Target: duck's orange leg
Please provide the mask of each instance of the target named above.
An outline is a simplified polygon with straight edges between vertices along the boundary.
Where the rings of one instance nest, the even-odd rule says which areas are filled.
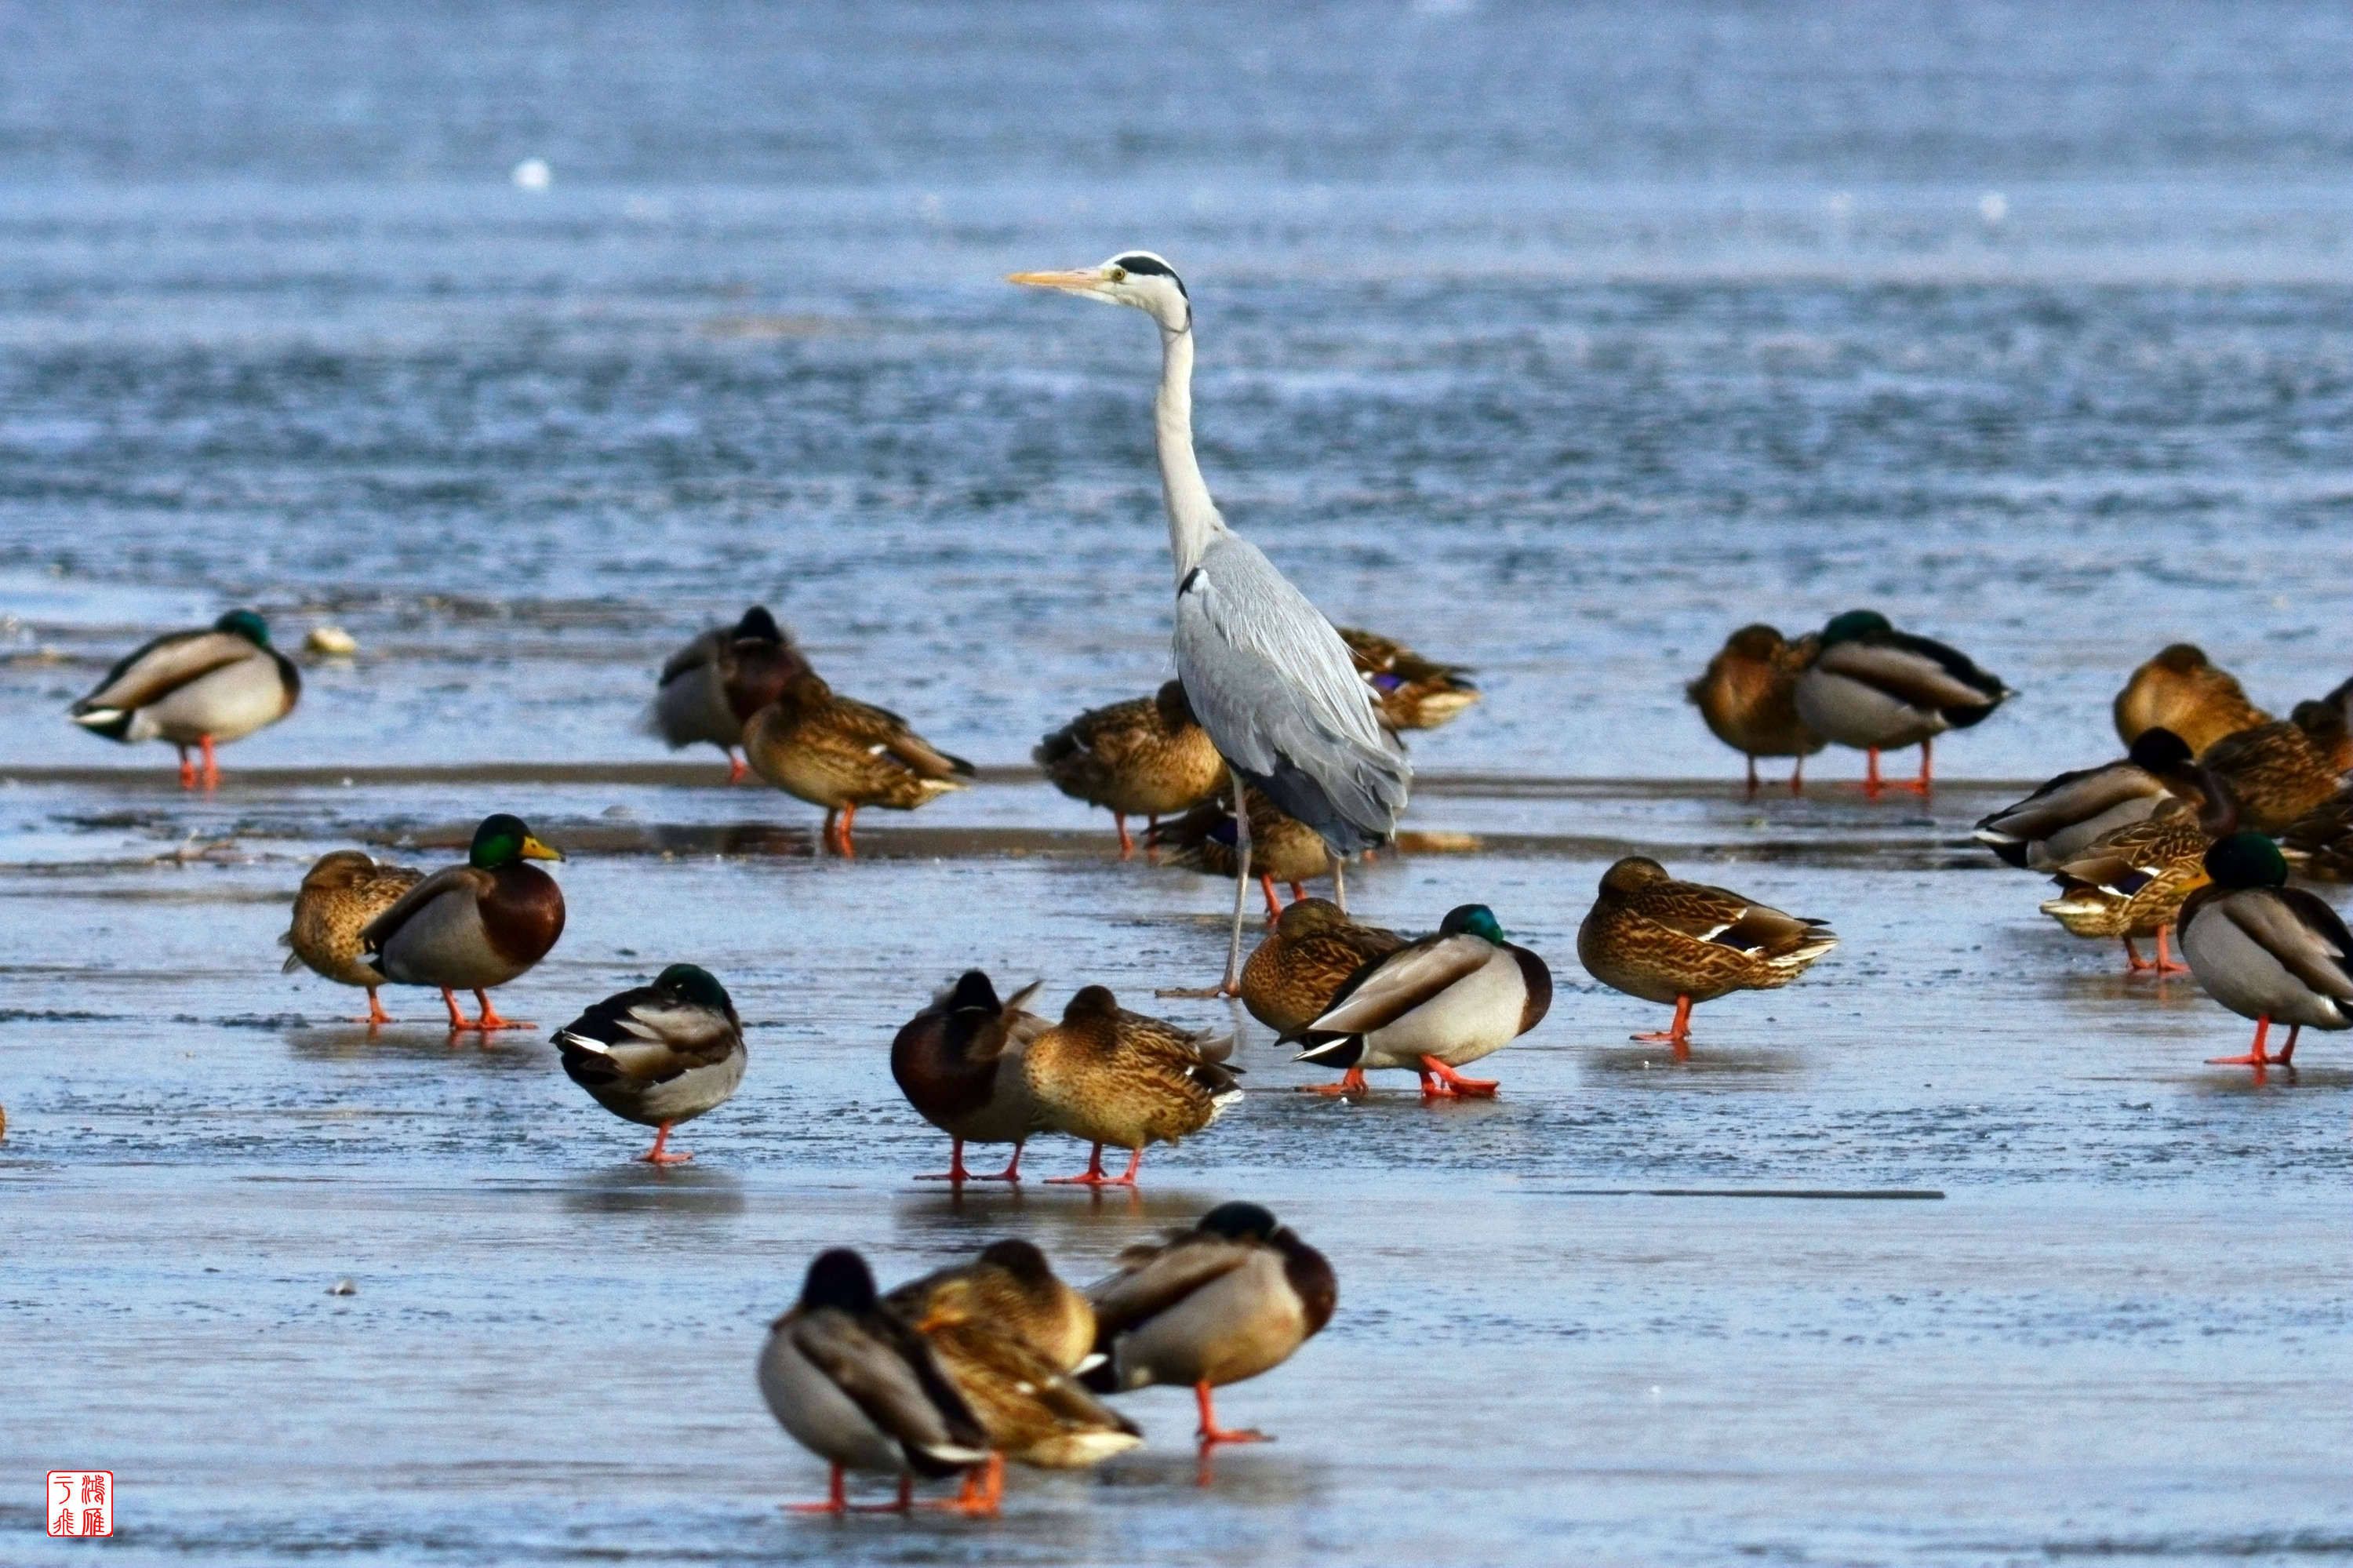
[[[2168,940],[2172,927],[2168,925],[2159,927],[2157,936],[2158,954],[2155,969],[2159,975],[2189,972],[2189,966],[2173,959],[2168,951]]]
[[[785,1505],[785,1511],[798,1513],[821,1513],[839,1515],[848,1512],[844,1467],[837,1464],[830,1467],[830,1477],[828,1498],[821,1501]]]
[[[372,1027],[395,1022],[391,1015],[385,1012],[381,1003],[377,987],[366,987],[369,1012],[365,1018],[353,1021],[365,1022]]]
[[[745,762],[732,747],[726,750],[730,769],[727,782],[731,787],[739,783],[745,778],[747,770]]]
[[[1668,1043],[1673,1046],[1673,1054],[1676,1060],[1687,1059],[1689,1054],[1690,1019],[1693,1004],[1688,994],[1677,997],[1675,1011],[1668,1031],[1641,1033],[1629,1037],[1634,1041],[1645,1043]]]
[[[1195,1384],[1199,1415],[1199,1426],[1196,1434],[1198,1442],[1205,1448],[1222,1444],[1266,1442],[1274,1441],[1271,1436],[1255,1429],[1228,1430],[1219,1427],[1215,1420],[1211,1383],[1205,1381]]]
[[[1133,857],[1134,845],[1132,837],[1125,825],[1124,813],[1114,811],[1115,827],[1121,848],[1120,860],[1125,861]]]
[[[1760,789],[1760,780],[1757,770],[1755,756],[1746,755],[1746,796],[1753,800]]]
[[[665,1121],[658,1125],[656,1139],[649,1151],[636,1158],[639,1160],[658,1167],[691,1161],[694,1157],[689,1152],[665,1152],[666,1140],[673,1123]]]
[[[208,734],[200,736],[199,743],[203,762],[203,785],[206,789],[210,790],[217,789],[220,779],[215,751],[213,737]]]
[[[956,1498],[924,1505],[973,1517],[996,1517],[999,1511],[1003,1490],[1004,1460],[1001,1454],[993,1453],[986,1463],[971,1467],[965,1471],[963,1488]]]
[[[1157,863],[1159,859],[1159,847],[1157,836],[1157,814],[1147,815],[1147,831],[1145,842],[1145,851],[1147,861],[1152,863]]]
[[[1789,789],[1792,795],[1803,795],[1802,773],[1803,757],[1799,756],[1794,760],[1792,775],[1789,783]]]
[[[1086,1171],[1074,1176],[1046,1179],[1049,1184],[1082,1184],[1095,1187],[1116,1186],[1135,1186],[1143,1153],[1141,1147],[1132,1151],[1130,1163],[1125,1171],[1118,1177],[1109,1177],[1104,1171],[1102,1161],[1103,1145],[1097,1143],[1092,1148],[1090,1165]]]
[[[2140,958],[2130,936],[2126,935],[2122,939],[2127,959],[2128,971],[2138,972],[2158,967]]]
[[[838,824],[839,811],[835,809],[828,809],[826,814],[821,832],[822,842],[828,850],[837,850],[839,846],[838,840]]]
[[[2271,1020],[2268,1014],[2258,1017],[2253,1043],[2249,1052],[2239,1055],[2208,1059],[2209,1065],[2244,1065],[2253,1066],[2257,1081],[2263,1080],[2264,1067],[2275,1061],[2282,1061],[2285,1058],[2274,1058],[2266,1054],[2265,1044]]]
[[[949,1171],[937,1173],[920,1173],[913,1179],[919,1181],[940,1180],[959,1185],[974,1176],[965,1165],[962,1156],[964,1142],[962,1138],[952,1138],[952,1155]]]
[[[1306,891],[1303,883],[1292,880],[1289,884],[1292,895],[1292,902],[1296,903],[1303,900],[1306,895]]]
[[[972,1179],[976,1180],[997,1181],[1018,1184],[1021,1180],[1018,1168],[1026,1139],[1017,1139],[1014,1145],[1012,1154],[1006,1168],[998,1172],[975,1175]]]
[[[464,1016],[457,1002],[454,991],[446,987],[441,989],[441,993],[449,1015],[449,1031],[453,1035],[470,1027],[470,1022]]]
[[[2302,1026],[2298,1024],[2291,1025],[2287,1042],[2274,1060],[2279,1065],[2285,1066],[2292,1066],[2292,1057]]]
[[[1328,1084],[1299,1086],[1298,1092],[1327,1096],[1338,1096],[1365,1092],[1367,1086],[1361,1065],[1349,1067],[1339,1081]]]
[[[1268,923],[1272,926],[1280,918],[1281,907],[1272,878],[1261,873],[1260,879],[1268,911]]]
[[[856,803],[852,802],[843,807],[840,823],[839,849],[845,859],[855,859],[855,854],[853,835]]]
[[[1932,758],[1933,736],[1920,742],[1923,755],[1920,773],[1915,779],[1896,782],[1891,787],[1925,797],[1933,792]]]
[[[1867,771],[1862,787],[1865,797],[1876,799],[1883,788],[1878,767],[1878,747],[1867,747]]]
[[[474,991],[480,1007],[480,1017],[462,1027],[484,1033],[508,1030],[535,1028],[535,1024],[530,1021],[509,1020],[497,1014],[485,991],[478,988]]]
[[[1461,1076],[1435,1056],[1426,1054],[1420,1057],[1421,1086],[1426,1097],[1493,1097],[1499,1086],[1497,1081],[1473,1079]]]
[[[185,745],[179,745],[177,748],[179,756],[179,785],[184,789],[194,789],[197,784],[197,775]]]

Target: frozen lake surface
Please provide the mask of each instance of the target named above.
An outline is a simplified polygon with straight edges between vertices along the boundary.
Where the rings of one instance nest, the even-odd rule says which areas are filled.
[[[767,5],[702,0],[672,7],[59,5],[11,12],[0,59],[0,1146],[2,1562],[79,1561],[39,1531],[35,1471],[113,1467],[124,1553],[185,1563],[1996,1563],[2353,1561],[2353,1065],[2343,1037],[2307,1036],[2295,1076],[2204,1066],[2246,1032],[2188,980],[2137,980],[2034,912],[2043,886],[1966,843],[1967,824],[2030,781],[2114,755],[2105,706],[2125,672],[2170,639],[2198,640],[2280,712],[2353,673],[2353,14],[2341,5],[1509,4]],[[1486,703],[1422,738],[1408,848],[1350,878],[1362,914],[1415,930],[1475,898],[1553,965],[1549,1020],[1493,1060],[1499,1100],[1426,1108],[1399,1083],[1353,1107],[1287,1093],[1311,1075],[1250,1031],[1247,1100],[1206,1136],[1149,1157],[1141,1197],[919,1189],[944,1151],[891,1086],[886,1043],[933,988],[969,963],[1215,1023],[1224,1007],[1149,995],[1215,976],[1220,885],[1110,858],[1108,824],[1026,777],[1039,733],[1167,674],[1168,566],[1149,434],[1150,329],[997,281],[1145,245],[1175,260],[1199,306],[1202,461],[1228,514],[1330,612],[1478,668]],[[1335,1262],[1340,1313],[1291,1364],[1219,1401],[1282,1441],[1223,1455],[1200,1491],[1180,1392],[1134,1398],[1148,1446],[1085,1477],[1017,1476],[1001,1521],[790,1519],[824,1478],[760,1405],[752,1357],[815,1249],[853,1242],[896,1278],[1009,1233],[1085,1280],[1131,1240],[1235,1196],[1267,1202]],[[568,849],[566,937],[501,1003],[547,1026],[675,959],[718,972],[751,1028],[744,1092],[681,1135],[694,1164],[654,1173],[533,1034],[452,1049],[419,996],[377,1035],[344,1022],[357,995],[277,970],[288,897],[311,856],[353,842],[435,864],[501,808]],[[1968,649],[2021,694],[1938,754],[1950,785],[1928,805],[1834,788],[1746,802],[1680,690],[1736,624],[1808,628],[1859,604]],[[767,601],[843,690],[898,708],[986,780],[911,820],[869,816],[856,865],[808,856],[815,813],[637,733],[653,670],[687,635]],[[1573,938],[1602,866],[1630,850],[1836,925],[1843,946],[1793,990],[1704,1006],[1688,1065],[1625,1039],[1661,1016],[1585,980]],[[135,641],[254,603],[290,646],[324,621],[356,634],[356,661],[310,661],[294,718],[228,750],[218,796],[181,796],[165,750],[108,747],[61,715]]]

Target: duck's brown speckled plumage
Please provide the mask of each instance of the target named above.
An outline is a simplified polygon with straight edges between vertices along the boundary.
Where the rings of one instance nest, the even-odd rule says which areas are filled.
[[[279,940],[292,950],[283,968],[290,973],[301,965],[337,983],[373,990],[383,982],[374,969],[362,962],[361,932],[426,876],[417,868],[380,862],[360,851],[340,850],[322,856],[305,874],[293,903],[290,927]]]
[[[2282,851],[2304,876],[2317,881],[2353,882],[2353,786],[2348,786],[2298,818],[2281,835]]]
[[[2061,895],[2039,906],[2075,937],[2089,938],[2128,938],[2156,936],[2174,924],[2185,901],[2208,881],[2203,860],[2212,840],[2191,810],[2177,801],[2151,817],[2116,829],[2055,869]]]
[[[1253,875],[1290,884],[1331,875],[1333,860],[1329,847],[1315,830],[1283,811],[1253,785],[1246,789],[1251,836]],[[1154,841],[1169,851],[1169,863],[1229,879],[1237,874],[1238,858],[1229,790],[1160,828]]]
[[[2200,763],[2228,787],[2238,805],[2242,829],[2275,835],[2329,800],[2342,785],[2347,769],[2353,765],[2353,743],[2341,705],[2327,701],[2299,702],[2289,719],[2264,724],[2230,735],[2206,749]]]
[[[1369,962],[1402,949],[1407,939],[1393,930],[1356,924],[1326,899],[1309,898],[1290,905],[1246,963],[1240,981],[1241,1001],[1255,1018],[1284,1036],[1302,1029],[1329,1009],[1339,988]]]
[[[1698,707],[1709,730],[1722,742],[1748,757],[1809,757],[1821,750],[1828,743],[1807,727],[1796,714],[1795,694],[1798,679],[1819,648],[1819,633],[1808,632],[1792,644],[1773,626],[1758,623],[1735,630],[1701,675],[1686,686],[1686,698]]]
[[[1047,1126],[1090,1142],[1137,1151],[1155,1140],[1173,1143],[1208,1126],[1238,1094],[1235,1070],[1225,1063],[1233,1041],[1121,1009],[1110,990],[1090,985],[1072,997],[1060,1023],[1037,1035],[1023,1057],[1027,1082]]]
[[[1604,874],[1597,900],[1579,928],[1578,954],[1588,971],[1612,988],[1654,1002],[1704,1001],[1738,991],[1786,987],[1837,942],[1822,921],[1794,916],[1723,888],[1672,880],[1658,862],[1637,856],[1620,859]]]
[[[1452,720],[1482,698],[1467,667],[1433,662],[1394,640],[1363,629],[1335,628],[1349,650],[1357,671],[1373,690],[1381,723],[1391,731],[1434,729]]]
[[[786,682],[776,702],[758,712],[744,727],[744,743],[750,766],[773,786],[833,813],[864,805],[910,811],[949,791],[962,789],[975,771],[970,763],[935,749],[894,713],[837,694],[822,678],[805,669]]]
[[[2180,736],[2197,756],[2227,736],[2270,722],[2270,715],[2253,705],[2235,676],[2211,664],[2204,652],[2193,644],[2175,642],[2136,669],[2113,703],[2113,717],[2118,735],[2128,747],[2144,730],[2163,726]]]
[[[1198,723],[1179,682],[1171,680],[1154,695],[1089,710],[1042,739],[1031,755],[1051,781],[1063,794],[1124,816],[1158,817],[1185,811],[1215,796],[1227,779],[1226,766],[1205,730]]]

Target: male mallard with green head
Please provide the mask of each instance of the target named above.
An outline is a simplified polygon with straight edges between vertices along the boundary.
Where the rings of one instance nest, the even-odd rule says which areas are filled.
[[[1380,723],[1392,732],[1433,729],[1451,721],[1481,700],[1482,694],[1471,679],[1469,667],[1436,662],[1396,641],[1362,629],[1335,627],[1357,672],[1372,690]]]
[[[1157,829],[1159,817],[1186,811],[1214,797],[1226,781],[1226,764],[1195,717],[1180,682],[1171,679],[1154,695],[1089,710],[1042,739],[1032,757],[1060,793],[1113,812],[1123,861],[1132,856],[1134,844],[1124,822],[1128,814],[1146,817],[1148,832]]]
[[[1339,990],[1323,1012],[1282,1039],[1304,1045],[1294,1059],[1345,1070],[1338,1084],[1316,1086],[1313,1093],[1361,1093],[1366,1069],[1402,1069],[1417,1073],[1424,1097],[1493,1096],[1498,1083],[1462,1077],[1454,1070],[1494,1053],[1543,1021],[1554,991],[1549,970],[1538,956],[1508,941],[1489,907],[1466,904],[1447,912],[1438,932],[1364,964]]]
[[[1095,1315],[1084,1297],[1057,1277],[1041,1252],[1029,1242],[1008,1239],[992,1244],[975,1259],[899,1287],[883,1298],[883,1306],[907,1321],[929,1341],[944,1372],[973,1412],[993,1451],[984,1471],[968,1471],[965,1490],[954,1506],[975,1514],[994,1515],[1001,1499],[1004,1459],[1042,1468],[1084,1468],[1140,1446],[1143,1436],[1133,1423],[1103,1404],[1071,1374],[1092,1351]]]
[[[1828,742],[1809,729],[1796,713],[1795,695],[1799,676],[1819,648],[1819,635],[1809,632],[1793,644],[1786,641],[1777,628],[1757,622],[1735,630],[1699,677],[1686,687],[1686,698],[1698,707],[1711,734],[1746,757],[1746,792],[1753,797],[1760,788],[1755,762],[1759,756],[1793,758],[1790,792],[1802,793],[1802,759],[1822,749]]]
[[[1240,1096],[1237,1070],[1227,1063],[1233,1037],[1186,1030],[1162,1020],[1123,1010],[1108,988],[1088,985],[1071,998],[1060,1022],[1032,1039],[1022,1060],[1027,1084],[1044,1125],[1092,1144],[1090,1166],[1081,1176],[1049,1178],[1051,1183],[1134,1186],[1145,1146],[1156,1140],[1172,1144],[1208,1127]],[[1131,1160],[1123,1176],[1107,1177],[1102,1164],[1105,1145],[1130,1150]]]
[[[2289,1065],[2302,1027],[2333,1031],[2353,1028],[2353,935],[2331,906],[2306,889],[2288,887],[2285,861],[2272,840],[2258,832],[2240,832],[2220,840],[2206,853],[2205,864],[2211,883],[2192,895],[2179,915],[2181,954],[2207,992],[2228,1009],[2257,1022],[2253,1044],[2245,1055],[2211,1059],[2217,1065],[2252,1065],[2260,1077],[2267,1065]],[[2268,1030],[2274,1022],[2290,1025],[2288,1041],[2275,1058],[2264,1053]]]
[[[1306,897],[1283,908],[1271,931],[1253,952],[1242,970],[1240,993],[1247,1009],[1261,1022],[1284,1036],[1303,1028],[1330,1007],[1339,989],[1368,964],[1403,948],[1407,940],[1394,931],[1356,924],[1328,900]]]
[[[746,721],[777,698],[787,680],[809,666],[788,631],[781,628],[765,607],[753,606],[733,628],[714,628],[695,638],[665,663],[646,723],[674,751],[703,742],[722,748],[730,764],[729,784],[744,777],[745,764],[736,754]]]
[[[1044,982],[1035,981],[1001,1001],[986,972],[972,969],[939,994],[895,1034],[891,1050],[891,1072],[908,1101],[925,1119],[953,1138],[950,1170],[917,1176],[917,1180],[1019,1181],[1018,1165],[1025,1140],[1042,1125],[1024,1073],[1024,1055],[1031,1041],[1048,1027],[1045,1020],[1026,1010]],[[1004,1171],[981,1176],[966,1170],[961,1154],[966,1142],[1013,1144],[1012,1156]]]
[[[708,971],[693,964],[667,966],[650,985],[626,990],[599,1002],[552,1036],[566,1075],[611,1114],[657,1130],[653,1145],[638,1160],[658,1166],[691,1160],[691,1153],[664,1151],[671,1127],[703,1114],[733,1097],[742,1082],[748,1060],[740,1022],[725,988]]]
[[[1688,1057],[1692,1007],[1741,990],[1769,990],[1787,986],[1838,943],[1821,920],[1797,917],[1720,887],[1672,880],[1658,861],[1630,855],[1610,865],[1600,880],[1598,898],[1579,927],[1578,956],[1588,972],[1611,988],[1655,1003],[1674,1005],[1675,1013],[1667,1032],[1635,1034],[1636,1040],[1669,1042],[1678,1061]]]
[[[1980,820],[1972,835],[2010,865],[2046,872],[2084,852],[2103,836],[2149,817],[2169,800],[2201,803],[2213,788],[2211,779],[2199,770],[2190,747],[2175,733],[2160,726],[2144,730],[2132,743],[2127,758],[2095,768],[2067,772],[2053,778],[2031,795]]]
[[[941,1366],[932,1345],[899,1315],[881,1307],[870,1267],[857,1252],[837,1247],[813,1259],[797,1305],[773,1323],[756,1366],[763,1398],[787,1434],[829,1464],[829,1496],[820,1503],[788,1505],[793,1512],[849,1512],[844,1475],[850,1470],[892,1476],[899,1482],[893,1512],[910,1509],[916,1478],[943,1478],[988,1459],[988,1438],[972,1410]]]
[[[894,713],[836,694],[824,680],[806,668],[786,682],[777,699],[746,724],[743,741],[753,769],[775,787],[826,810],[825,832],[828,842],[846,858],[853,856],[853,817],[860,805],[911,811],[944,793],[968,787],[961,780],[976,774],[971,763],[935,749]]]
[[[1197,1437],[1205,1451],[1217,1444],[1269,1440],[1261,1432],[1222,1430],[1214,1419],[1213,1389],[1251,1379],[1281,1364],[1328,1323],[1337,1305],[1336,1277],[1328,1260],[1259,1204],[1235,1202],[1215,1206],[1190,1230],[1133,1246],[1120,1254],[1115,1272],[1090,1287],[1103,1361],[1083,1376],[1097,1392],[1116,1393],[1158,1384],[1195,1388],[1200,1424]]]
[[[2237,801],[2242,825],[2249,831],[2269,834],[2283,832],[2304,814],[2323,805],[2343,785],[2346,770],[2353,765],[2353,734],[2348,734],[2346,713],[2340,703],[2318,700],[2297,703],[2289,718],[2236,732],[2211,745],[2200,758],[2200,765],[2224,782]]]
[[[290,929],[279,940],[292,950],[282,968],[288,974],[302,965],[334,982],[365,989],[371,1012],[362,1021],[375,1026],[394,1021],[382,1008],[376,992],[383,980],[363,957],[362,932],[425,877],[417,868],[379,862],[363,852],[343,849],[322,856],[305,874],[295,898]]]
[[[251,609],[237,609],[222,615],[211,628],[173,632],[149,641],[117,662],[96,689],[71,707],[72,722],[108,738],[127,744],[159,738],[174,744],[179,750],[181,788],[195,788],[199,779],[188,747],[200,748],[204,788],[216,788],[220,779],[214,747],[241,738],[288,715],[300,699],[301,679],[298,668],[271,645],[266,622]]]
[[[2236,677],[2211,664],[2202,649],[2189,643],[2170,644],[2135,670],[2113,703],[2113,716],[2117,733],[2128,747],[2147,730],[2160,726],[2175,732],[2197,756],[2226,736],[2268,723],[2271,716],[2252,705]]]
[[[1867,750],[1866,793],[1876,797],[1883,786],[1877,765],[1880,751],[1920,746],[1924,754],[1919,778],[1894,786],[1925,794],[1932,788],[1932,738],[1950,729],[1971,727],[1991,715],[2012,692],[1957,651],[1934,641],[1897,630],[1877,611],[1859,609],[1835,616],[1824,626],[1816,654],[1798,680],[1794,701],[1798,716],[1810,731],[1838,744]]]
[[[361,932],[362,948],[380,981],[437,987],[442,991],[452,1032],[534,1027],[498,1016],[486,993],[530,970],[552,948],[565,928],[565,910],[560,885],[528,861],[561,861],[562,854],[537,840],[520,818],[500,812],[483,820],[473,836],[467,863],[446,868],[424,879]],[[479,1019],[464,1019],[454,992],[473,990],[481,1009]]]

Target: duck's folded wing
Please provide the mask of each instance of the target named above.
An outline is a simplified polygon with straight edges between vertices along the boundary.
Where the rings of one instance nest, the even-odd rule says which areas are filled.
[[[940,751],[914,732],[904,718],[894,713],[858,700],[837,695],[832,702],[832,716],[839,731],[878,752],[887,754],[915,772],[928,778],[945,778],[952,774],[975,775],[973,764]]]
[[[149,705],[201,676],[255,654],[255,644],[233,633],[207,630],[168,634],[153,640],[115,663],[99,688],[75,705],[75,713],[125,712]]]
[[[490,876],[467,863],[446,867],[419,882],[361,931],[361,945],[364,951],[379,951],[410,917],[446,891],[462,887],[479,898],[488,886]]]
[[[807,1315],[790,1330],[793,1345],[879,1428],[903,1445],[943,1461],[975,1464],[987,1457],[987,1441],[964,1401],[939,1371],[929,1350],[913,1331],[884,1340],[842,1312],[822,1310]]]
[[[1414,946],[1367,965],[1344,988],[1332,1007],[1305,1027],[1302,1034],[1349,1035],[1368,1033],[1387,1025],[1486,965],[1496,948],[1473,936],[1451,936]]]
[[[2233,896],[2221,901],[2221,911],[2311,990],[2343,1001],[2353,1001],[2353,936],[2333,908],[2317,896],[2301,888],[2274,888],[2260,897]]]
[[[693,640],[666,662],[659,674],[658,684],[665,687],[690,672],[710,665],[717,656],[721,644],[721,633],[707,632]]]
[[[1977,825],[1978,832],[1992,832],[2022,841],[2042,840],[2066,827],[2095,818],[2119,805],[2160,792],[2160,782],[2137,767],[2108,766],[2058,775],[2030,796],[1981,820]]]
[[[1918,708],[1938,710],[1952,707],[1981,707],[1989,702],[1989,694],[1959,678],[1936,658],[1909,648],[1856,641],[1840,642],[1821,652],[1813,667],[1853,679]]]
[[[1117,1272],[1090,1286],[1085,1293],[1096,1314],[1099,1350],[1118,1333],[1172,1307],[1215,1280],[1244,1266],[1255,1253],[1250,1245],[1202,1233],[1190,1233],[1182,1238],[1134,1257]]]

